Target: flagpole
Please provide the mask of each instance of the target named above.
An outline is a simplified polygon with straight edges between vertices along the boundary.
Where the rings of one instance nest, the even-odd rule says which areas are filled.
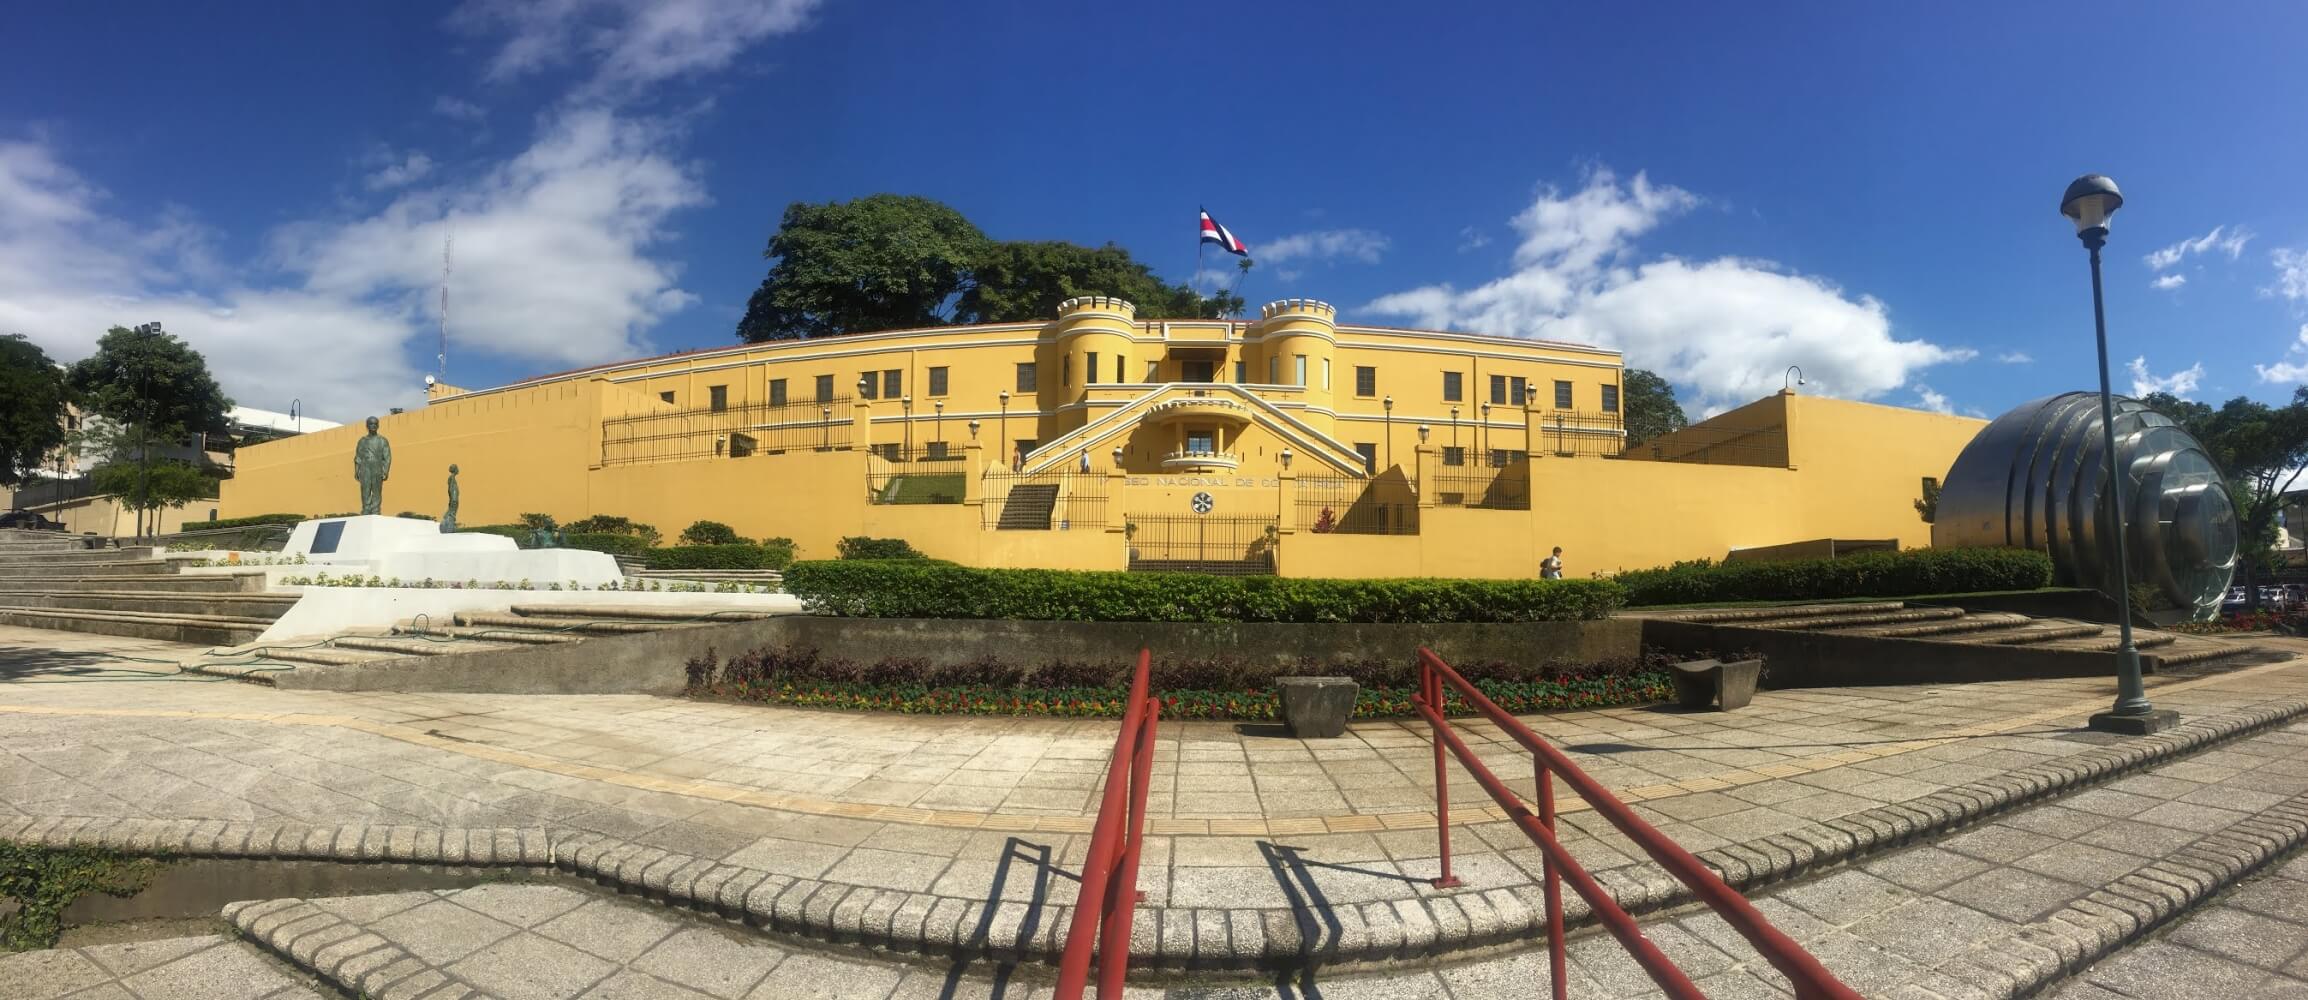
[[[1190,290],[1194,290],[1198,297],[1202,296],[1199,287],[1199,282],[1202,272],[1204,257],[1206,250],[1207,242],[1202,240],[1198,231],[1197,240],[1197,261],[1189,283]]]

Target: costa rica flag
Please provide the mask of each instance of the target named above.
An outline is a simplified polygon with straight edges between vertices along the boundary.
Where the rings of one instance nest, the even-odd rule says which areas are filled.
[[[1214,220],[1206,210],[1201,210],[1200,215],[1200,238],[1202,242],[1218,244],[1224,251],[1240,256],[1248,257],[1247,248],[1225,227]]]

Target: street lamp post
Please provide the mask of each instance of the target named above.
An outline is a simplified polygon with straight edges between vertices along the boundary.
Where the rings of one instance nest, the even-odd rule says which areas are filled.
[[[2124,201],[2114,181],[2102,175],[2090,174],[2073,181],[2064,193],[2060,211],[2074,222],[2078,236],[2089,252],[2098,360],[2103,433],[2104,492],[2111,513],[2120,639],[2116,654],[2118,692],[2113,708],[2090,717],[2091,729],[2138,735],[2151,734],[2178,723],[2176,711],[2155,709],[2145,694],[2142,670],[2131,628],[2128,554],[2125,536],[2127,528],[2118,464],[2106,340],[2100,257],[2112,215]]]
[[[1385,432],[1386,444],[1385,459],[1387,467],[1391,469],[1393,465],[1391,458],[1391,413],[1395,402],[1389,394],[1382,400],[1382,406],[1385,413]]]
[[[1483,452],[1483,458],[1480,464],[1495,467],[1497,465],[1491,462],[1488,447],[1491,403],[1482,403],[1480,407],[1481,423],[1478,429],[1478,450]]]
[[[915,456],[912,450],[911,401],[911,396],[901,396],[902,421],[904,430],[903,443],[905,461],[913,461]]]
[[[831,408],[827,406],[821,406],[821,425],[822,429],[821,442],[821,451],[830,451]]]
[[[1013,445],[1007,434],[1006,422],[1007,406],[1012,394],[1007,390],[1001,390],[998,395],[1000,405],[999,442],[1006,451],[1011,450]],[[1008,463],[1013,473],[1019,469],[1019,457],[1014,453],[1009,458]]]
[[[1790,365],[1786,371],[1783,392],[1791,393],[1794,386],[1807,384],[1804,378],[1802,370],[1799,365]]]
[[[942,399],[933,402],[934,410],[934,433],[938,448],[942,455],[944,448],[942,433],[942,416],[945,403]]]

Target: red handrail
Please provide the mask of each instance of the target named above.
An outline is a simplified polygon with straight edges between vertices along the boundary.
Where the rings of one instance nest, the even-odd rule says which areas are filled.
[[[1144,838],[1145,812],[1160,706],[1149,694],[1150,651],[1142,649],[1132,682],[1100,806],[1083,866],[1082,876],[1060,963],[1055,995],[1058,1000],[1078,1000],[1083,995],[1095,945],[1099,971],[1097,996],[1102,1000],[1118,1000],[1122,996],[1134,910],[1143,895],[1137,888],[1137,876]]]
[[[1840,981],[1819,960],[1771,924],[1754,906],[1696,857],[1659,832],[1564,755],[1494,703],[1434,653],[1422,647],[1416,710],[1433,727],[1441,874],[1433,882],[1438,888],[1463,884],[1451,872],[1448,786],[1444,757],[1446,749],[1541,850],[1553,997],[1566,1000],[1567,988],[1560,883],[1567,879],[1606,929],[1671,998],[1701,998],[1705,995],[1640,931],[1639,925],[1575,860],[1555,837],[1555,810],[1552,780],[1557,776],[1734,929],[1789,980],[1800,1000],[1859,1000],[1861,995]],[[1483,716],[1533,755],[1539,812],[1535,815],[1480,759],[1455,732],[1445,716],[1446,684]]]

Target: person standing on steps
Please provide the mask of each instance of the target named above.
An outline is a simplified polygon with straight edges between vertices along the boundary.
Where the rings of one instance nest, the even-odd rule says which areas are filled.
[[[1563,579],[1562,547],[1553,547],[1551,555],[1542,560],[1540,567],[1542,579]]]

